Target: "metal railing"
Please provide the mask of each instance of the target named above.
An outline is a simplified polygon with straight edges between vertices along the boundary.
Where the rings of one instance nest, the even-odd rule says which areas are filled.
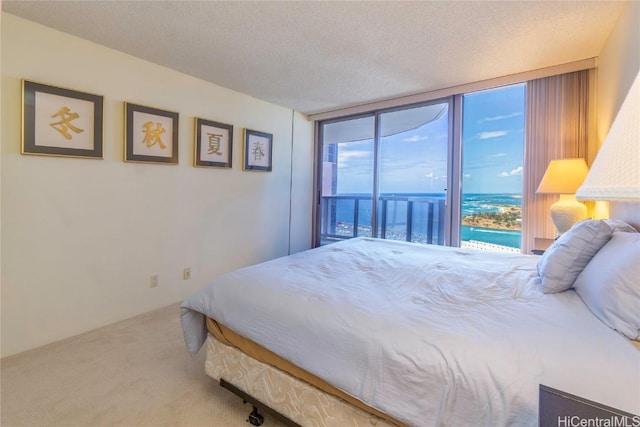
[[[391,196],[379,196],[378,213],[380,223],[378,230],[378,237],[432,244],[444,245],[445,200],[441,198],[434,198],[415,196]],[[373,236],[370,223],[372,203],[372,196],[362,195],[333,195],[321,197],[321,241],[325,242],[356,237],[360,235]],[[340,221],[337,214],[340,203],[344,204],[352,201],[352,211],[349,220],[344,219]],[[368,220],[366,224],[361,224],[361,209],[368,209]],[[342,206],[343,211],[349,209]]]

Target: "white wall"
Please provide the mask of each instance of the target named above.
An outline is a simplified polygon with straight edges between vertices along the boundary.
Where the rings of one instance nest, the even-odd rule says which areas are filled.
[[[2,95],[1,216],[2,236],[1,280],[2,356],[10,355],[179,301],[215,276],[233,269],[311,247],[312,125],[297,113],[153,64],[5,13],[2,14]],[[104,160],[20,155],[22,79],[104,95]],[[179,165],[123,163],[123,105],[125,101],[179,112]],[[233,166],[232,170],[193,167],[194,116],[234,125]],[[274,134],[273,173],[242,171],[242,130],[246,127]],[[148,281],[153,274],[159,274],[159,287],[151,289]],[[181,280],[183,267],[192,268],[192,279]]]
[[[294,117],[293,130],[293,154],[292,173],[293,179],[291,203],[291,233],[292,237],[290,248],[290,253],[294,253],[311,248],[312,243],[313,179],[313,164],[315,160],[313,124],[299,114]]]
[[[626,7],[606,42],[599,56],[598,64],[597,123],[598,147],[601,146],[622,103],[631,86],[634,79],[640,69],[640,1],[630,1]]]

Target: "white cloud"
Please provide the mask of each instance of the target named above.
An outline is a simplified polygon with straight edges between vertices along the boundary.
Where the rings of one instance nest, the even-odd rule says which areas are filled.
[[[520,166],[515,169],[514,169],[509,172],[502,172],[496,176],[500,177],[506,177],[513,176],[522,175],[523,171],[523,166]]]
[[[496,154],[491,154],[486,157],[488,158],[496,158],[503,157],[507,156],[507,153],[494,153]]]
[[[338,159],[337,164],[340,169],[348,168],[352,168],[356,165],[359,165],[368,160],[372,160],[372,152],[365,150],[340,150],[338,155]],[[356,161],[352,163],[349,162],[352,160]]]
[[[523,114],[520,112],[516,112],[510,114],[494,116],[495,117],[488,117],[477,121],[480,123],[490,121],[496,121],[520,116]]]
[[[504,130],[503,130],[498,131],[482,132],[477,135],[482,139],[487,139],[499,137],[506,135],[508,132]]]
[[[404,138],[403,141],[408,142],[416,142],[429,139],[429,138],[430,137],[426,136],[415,135],[407,138]]]
[[[371,152],[364,150],[353,150],[351,151],[343,150],[339,151],[338,158],[339,163],[352,159],[357,158],[367,158],[371,157]]]

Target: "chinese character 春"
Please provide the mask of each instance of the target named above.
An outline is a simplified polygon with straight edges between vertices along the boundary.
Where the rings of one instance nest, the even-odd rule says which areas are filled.
[[[258,161],[262,159],[263,156],[264,158],[264,152],[262,148],[262,143],[258,141],[255,141],[253,147],[252,152],[254,156],[254,160]]]
[[[224,153],[220,152],[220,147],[222,135],[221,134],[217,134],[207,133],[207,134],[209,138],[209,143],[208,154],[212,154],[221,155]]]
[[[68,140],[72,139],[72,135],[68,131],[70,130],[76,133],[80,133],[84,131],[83,129],[79,129],[70,122],[80,117],[79,116],[78,113],[72,113],[68,107],[64,106],[55,114],[50,117],[54,118],[60,116],[60,121],[52,123],[49,125],[62,134]]]
[[[148,122],[143,125],[143,131],[145,134],[143,141],[149,149],[150,148],[157,143],[161,149],[165,149],[166,145],[161,141],[161,135],[166,132],[161,123],[157,123],[155,129],[153,129],[153,122]]]

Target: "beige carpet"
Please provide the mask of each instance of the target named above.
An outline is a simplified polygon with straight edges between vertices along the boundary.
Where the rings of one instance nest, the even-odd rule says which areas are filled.
[[[75,426],[251,426],[245,421],[252,407],[222,387],[204,373],[204,351],[192,358],[188,353],[183,340],[179,317],[179,303],[153,312],[145,314],[56,343],[1,360],[0,426],[4,427]],[[265,415],[264,427],[282,426]]]

